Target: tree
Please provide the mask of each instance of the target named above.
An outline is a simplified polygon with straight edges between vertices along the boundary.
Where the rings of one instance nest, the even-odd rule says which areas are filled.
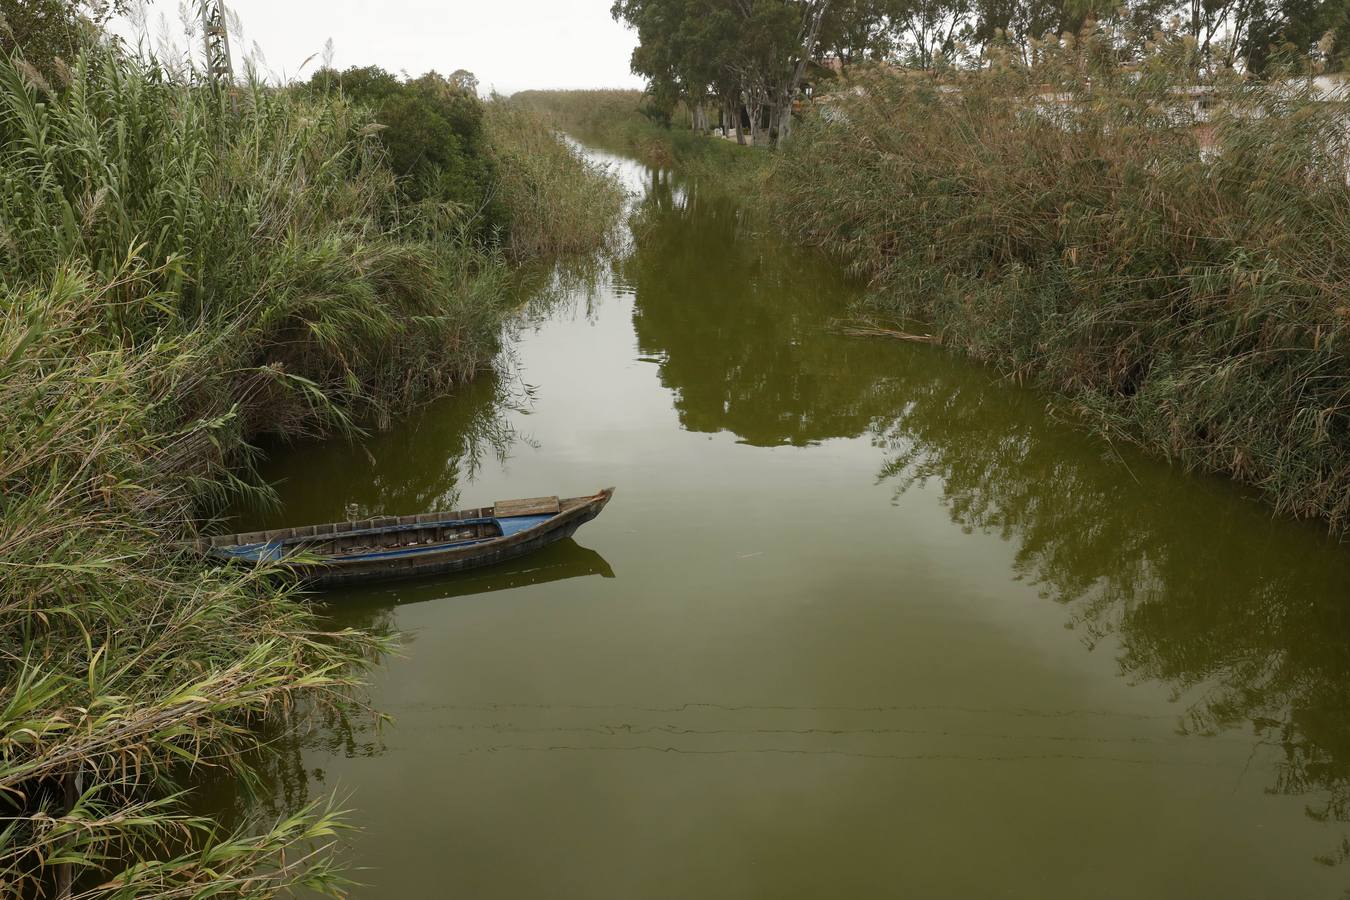
[[[1232,65],[1240,48],[1248,46],[1248,35],[1253,22],[1263,11],[1265,0],[1185,0],[1182,10],[1184,30],[1197,41],[1197,47],[1203,58],[1209,56],[1216,42],[1221,40],[1225,45],[1221,54],[1223,62]]]
[[[1246,33],[1241,53],[1251,71],[1263,71],[1280,55],[1310,56],[1310,62],[1326,71],[1338,71],[1344,68],[1347,53],[1350,49],[1350,4],[1325,0],[1281,0],[1265,4],[1256,12]]]
[[[993,44],[1004,44],[1013,48],[1023,60],[1029,62],[1030,40],[1049,34],[1059,34],[1066,30],[1078,31],[1076,27],[1069,30],[1067,12],[1063,4],[1057,0],[973,0],[966,36],[971,42],[986,48]]]
[[[468,94],[477,95],[479,87],[479,82],[475,74],[465,69],[456,69],[449,77],[449,82]]]
[[[798,93],[807,65],[815,54],[820,31],[830,5],[830,0],[809,0],[800,4],[801,21],[798,32],[799,40],[791,77],[780,87],[777,109],[778,124],[776,141],[790,137],[792,118],[792,103]]]
[[[896,50],[896,34],[893,23],[895,0],[834,0],[823,22],[819,42],[820,51],[823,55],[836,58],[846,65],[865,59],[882,59],[890,57]]]
[[[954,49],[954,37],[959,27],[964,25],[971,11],[971,0],[894,0],[889,6],[890,19],[897,34],[897,44],[904,49],[906,62],[921,68],[933,68],[940,55],[950,55]]]
[[[58,59],[70,63],[82,48],[98,38],[102,26],[113,13],[121,10],[125,3],[108,0],[0,0],[0,52],[7,56],[18,53],[50,83],[59,73]]]
[[[752,134],[757,134],[763,109],[770,109],[770,135],[786,134],[790,128],[791,104],[799,89],[806,66],[814,54],[830,0],[616,0],[611,9],[613,16],[638,31],[639,42],[630,62],[634,72],[647,78],[649,96],[670,103],[682,100],[689,105],[696,128],[707,127],[702,107],[710,99],[717,99],[729,113],[734,100],[737,121],[742,104],[750,113]]]
[[[405,198],[414,202],[426,200],[457,205],[471,215],[484,233],[504,223],[504,213],[496,207],[493,190],[494,172],[483,124],[483,102],[459,80],[447,78],[433,71],[406,81],[376,66],[352,67],[340,73],[330,69],[319,70],[310,80],[309,89],[323,92],[340,91],[353,100],[371,108],[383,129],[378,133]]]
[[[771,140],[781,140],[791,133],[793,107],[809,64],[824,53],[847,65],[863,59],[895,60],[926,69],[947,63],[988,64],[992,47],[1004,48],[1025,65],[1034,62],[1038,40],[1095,30],[1099,50],[1121,61],[1139,57],[1147,40],[1159,29],[1192,37],[1197,67],[1242,67],[1261,73],[1273,58],[1295,56],[1314,66],[1339,69],[1350,41],[1350,0],[614,0],[612,15],[639,32],[632,58],[633,71],[646,77],[652,114],[666,122],[680,101],[689,106],[695,128],[707,128],[704,106],[710,99],[722,105],[724,121],[733,122],[740,138],[741,109],[748,113],[752,139],[758,142],[766,119]]]

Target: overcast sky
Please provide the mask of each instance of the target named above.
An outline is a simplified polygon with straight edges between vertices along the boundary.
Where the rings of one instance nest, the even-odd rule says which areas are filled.
[[[225,0],[229,9],[241,20],[246,45],[258,44],[269,70],[278,75],[307,77],[318,64],[318,57],[300,72],[305,58],[322,52],[326,39],[333,39],[335,67],[375,64],[394,72],[405,70],[414,76],[432,68],[446,74],[462,67],[476,73],[484,90],[492,88],[504,93],[530,88],[561,87],[640,87],[643,81],[629,73],[629,58],[636,36],[609,17],[610,0],[427,0]],[[158,35],[162,15],[181,45],[180,0],[148,0],[150,33]],[[237,69],[244,48],[232,40]]]

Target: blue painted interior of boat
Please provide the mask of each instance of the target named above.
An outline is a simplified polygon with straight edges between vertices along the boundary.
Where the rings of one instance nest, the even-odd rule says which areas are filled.
[[[266,542],[242,545],[224,546],[212,548],[215,553],[227,555],[236,559],[252,562],[272,562],[280,559],[283,554],[283,545],[281,541]]]
[[[526,515],[502,518],[496,520],[502,531],[502,536],[507,537],[547,521],[557,514],[546,514],[544,515]]]

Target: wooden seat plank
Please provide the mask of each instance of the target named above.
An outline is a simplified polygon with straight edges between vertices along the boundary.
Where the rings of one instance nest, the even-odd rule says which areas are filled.
[[[494,515],[498,518],[527,515],[535,515],[556,514],[560,512],[560,502],[558,496],[550,496],[515,500],[497,501],[494,505]]]

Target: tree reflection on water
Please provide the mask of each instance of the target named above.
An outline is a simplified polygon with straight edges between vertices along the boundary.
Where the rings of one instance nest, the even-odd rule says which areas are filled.
[[[834,335],[829,319],[860,295],[820,262],[756,233],[735,201],[690,187],[680,191],[654,180],[641,212],[638,247],[618,268],[636,295],[634,323],[643,353],[656,357],[685,429],[728,432],[755,446],[800,445],[865,435],[885,454],[876,479],[900,495],[923,483],[936,485],[952,520],[966,530],[994,533],[1016,546],[1015,577],[1035,585],[1046,599],[1062,605],[1088,649],[1109,637],[1118,642],[1122,677],[1167,685],[1186,709],[1177,726],[1187,734],[1249,731],[1256,743],[1278,746],[1281,758],[1269,791],[1307,797],[1309,817],[1350,822],[1350,552],[1310,526],[1275,519],[1251,497],[1227,482],[1190,475],[1083,435],[1045,415],[1045,398],[994,379],[989,372],[932,347]],[[1341,848],[1324,862],[1343,861],[1350,848]]]

